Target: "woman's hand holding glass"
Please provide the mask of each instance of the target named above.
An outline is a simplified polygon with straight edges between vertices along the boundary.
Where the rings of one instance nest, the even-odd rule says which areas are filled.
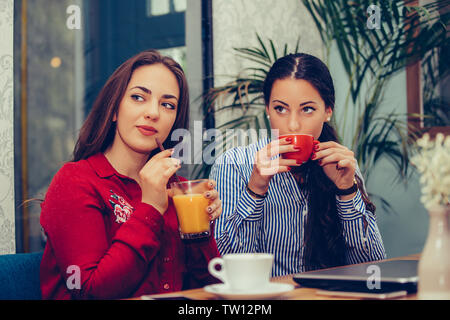
[[[209,190],[203,193],[204,197],[208,199],[209,200],[209,204],[207,208],[206,209],[211,221],[218,219],[222,212],[222,204],[218,194],[217,190],[215,190],[216,182],[213,180],[209,180],[207,185],[209,189]]]
[[[144,166],[139,172],[140,184],[142,192],[142,202],[151,205],[163,215],[168,206],[168,200],[167,183],[171,176],[181,167],[179,159],[171,158],[173,151],[174,150],[171,149],[165,150],[153,156]]]

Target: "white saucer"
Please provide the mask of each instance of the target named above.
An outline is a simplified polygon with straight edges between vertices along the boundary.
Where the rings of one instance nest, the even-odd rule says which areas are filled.
[[[224,299],[237,300],[269,299],[272,299],[280,296],[294,289],[294,285],[284,283],[270,282],[262,290],[238,291],[234,291],[230,289],[228,285],[224,284],[216,284],[205,286],[204,289],[206,292],[214,294]]]

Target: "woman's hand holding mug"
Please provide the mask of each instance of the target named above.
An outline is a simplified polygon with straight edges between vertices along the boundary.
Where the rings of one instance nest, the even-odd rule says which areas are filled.
[[[291,144],[291,139],[285,138],[272,141],[256,153],[255,158],[255,162],[253,166],[253,170],[248,185],[249,188],[256,193],[260,194],[264,194],[267,192],[270,181],[275,174],[289,171],[291,166],[300,166],[295,159],[285,159],[276,156],[285,153],[298,151],[297,147]]]
[[[346,147],[332,141],[328,141],[316,145],[312,160],[317,160],[330,180],[335,184],[338,189],[345,189],[353,187],[357,161],[354,156],[354,153]]]

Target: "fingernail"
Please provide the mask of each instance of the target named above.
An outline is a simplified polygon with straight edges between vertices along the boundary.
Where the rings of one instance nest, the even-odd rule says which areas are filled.
[[[315,151],[318,151],[319,150],[319,146],[317,145],[315,145],[314,148]]]
[[[301,146],[294,146],[294,149],[301,150]]]
[[[210,207],[207,208],[207,209],[210,214],[212,212],[212,208]]]
[[[290,137],[288,137],[284,139],[288,142],[292,142],[292,138]]]
[[[174,162],[174,166],[177,167],[181,165],[181,161],[179,159],[173,158],[172,158]]]
[[[314,152],[311,157],[311,159],[315,159],[316,158],[316,154]]]
[[[290,167],[288,167],[288,171],[291,171],[293,169]]]

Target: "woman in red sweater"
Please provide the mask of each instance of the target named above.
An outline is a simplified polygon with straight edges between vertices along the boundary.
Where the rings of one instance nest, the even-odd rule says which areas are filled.
[[[187,82],[181,67],[171,58],[161,56],[157,51],[147,50],[129,59],[114,72],[100,92],[81,130],[74,152],[73,161],[65,164],[54,177],[42,205],[41,224],[47,236],[47,241],[41,265],[41,291],[44,299],[111,299],[132,297],[146,294],[166,292],[201,286],[216,281],[208,274],[207,265],[210,259],[219,255],[214,238],[210,237],[196,242],[185,242],[180,239],[176,214],[167,186],[180,166],[179,160],[170,157],[173,152],[170,136],[175,129],[188,127],[189,101]],[[209,190],[205,195],[210,200],[208,210],[211,220],[217,219],[222,210],[221,203],[214,188],[216,183],[210,179]],[[162,141],[166,150],[161,152],[155,139]]]

